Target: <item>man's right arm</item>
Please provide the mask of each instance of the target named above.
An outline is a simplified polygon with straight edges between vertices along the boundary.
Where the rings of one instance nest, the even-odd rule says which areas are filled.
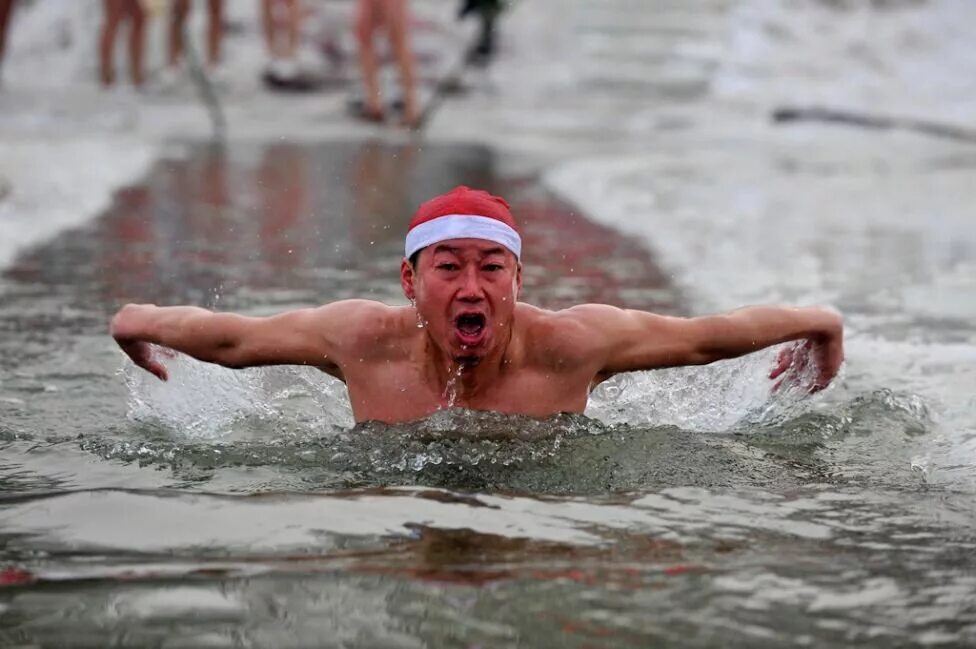
[[[111,335],[136,364],[164,380],[168,377],[165,369],[150,353],[149,344],[157,344],[189,355],[199,360],[233,368],[282,364],[311,365],[336,375],[341,363],[340,354],[343,340],[363,327],[364,317],[374,319],[378,310],[389,308],[379,303],[362,300],[348,300],[308,309],[295,310],[268,317],[252,317],[229,313],[215,313],[202,308],[185,306],[167,307],[131,304],[122,308],[111,321]]]

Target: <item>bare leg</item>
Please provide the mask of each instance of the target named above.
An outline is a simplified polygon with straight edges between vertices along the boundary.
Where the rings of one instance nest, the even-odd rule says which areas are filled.
[[[6,36],[12,12],[13,5],[16,0],[0,0],[0,65],[2,65],[6,43]]]
[[[261,0],[262,16],[262,21],[267,50],[270,57],[274,58],[277,52],[276,47],[275,30],[275,19],[274,10],[275,0]]]
[[[365,105],[367,113],[374,116],[382,115],[382,108],[379,85],[377,59],[374,42],[374,38],[380,17],[379,13],[382,8],[377,5],[384,0],[358,0],[358,10],[356,26],[359,59],[365,91]]]
[[[126,0],[128,14],[131,20],[129,42],[130,74],[133,85],[137,87],[141,86],[144,78],[143,67],[146,15],[139,0]]]
[[[114,83],[115,77],[113,56],[115,39],[122,16],[121,0],[103,0],[104,20],[100,36],[99,46],[100,80],[105,87],[110,86]]]
[[[168,56],[168,62],[171,67],[175,67],[181,62],[184,52],[183,32],[190,6],[190,0],[172,0],[172,4],[168,29],[168,43],[169,47]]]
[[[416,103],[414,63],[410,40],[409,25],[409,14],[406,0],[385,0],[386,24],[390,40],[396,59],[400,74],[403,91],[404,109],[404,122],[410,126],[416,126],[419,115]]]
[[[300,41],[302,17],[302,9],[300,0],[282,0],[286,3],[287,17],[287,45],[285,53],[286,58],[292,59],[296,58]]]
[[[221,47],[223,31],[224,0],[208,0],[208,7],[209,12],[208,23],[208,60],[211,67],[217,66],[220,62]]]
[[[266,41],[268,50],[273,59],[292,59],[296,56],[300,38],[301,20],[301,5],[299,0],[263,0],[263,17]]]

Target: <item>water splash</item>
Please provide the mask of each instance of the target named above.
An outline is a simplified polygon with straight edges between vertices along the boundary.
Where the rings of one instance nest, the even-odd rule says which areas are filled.
[[[911,467],[917,456],[916,437],[933,429],[926,405],[915,396],[880,390],[833,404],[822,412],[809,411],[785,421],[739,428],[729,435],[698,433],[670,426],[611,424],[580,415],[563,415],[542,420],[455,408],[445,409],[417,422],[394,425],[367,423],[350,428],[336,425],[281,404],[278,417],[241,417],[219,437],[176,438],[171,430],[145,426],[129,431],[124,439],[91,435],[81,438],[82,449],[105,459],[171,469],[179,484],[202,483],[218,475],[218,469],[240,467],[274,467],[273,471],[256,471],[262,489],[301,488],[344,488],[418,484],[471,491],[511,490],[538,493],[605,493],[609,490],[640,490],[677,484],[712,487],[781,485],[782,489],[809,483],[880,481],[898,488],[918,484],[921,475]]]
[[[813,380],[813,363],[807,364],[806,369],[788,373],[780,389],[774,391],[774,383],[768,379],[769,370],[774,366],[778,348],[771,348],[744,357],[700,367],[687,367],[623,374],[603,383],[592,393],[587,414],[606,423],[625,423],[633,425],[669,425],[692,431],[727,432],[744,426],[775,423],[799,416],[815,407],[823,399],[821,395],[812,396],[803,388]]]
[[[162,382],[126,361],[120,370],[129,392],[128,415],[133,421],[158,425],[191,439],[222,439],[234,434],[235,425],[246,419],[268,420],[280,417],[286,409],[292,419],[303,420],[314,426],[352,426],[353,419],[345,388],[340,382],[312,368],[294,367],[259,368],[235,370],[200,362],[181,354],[163,360],[169,372],[169,381]]]
[[[449,369],[450,375],[446,383],[442,397],[446,402],[446,408],[452,408],[456,405],[461,386],[461,378],[465,367],[460,363],[452,370]]]
[[[639,489],[658,484],[728,485],[751,480],[815,479],[821,481],[874,479],[897,485],[931,481],[935,463],[920,457],[916,437],[938,430],[930,403],[917,394],[884,389],[853,395],[845,385],[811,397],[803,388],[812,377],[812,366],[795,374],[776,392],[767,377],[776,349],[710,366],[621,375],[596,390],[586,415],[537,420],[455,408],[464,366],[453,367],[444,394],[447,406],[424,421],[392,426],[354,423],[344,384],[311,368],[283,367],[231,371],[180,356],[167,360],[172,378],[168,384],[129,366],[124,372],[130,393],[130,415],[142,424],[123,439],[87,436],[81,446],[103,458],[172,468],[176,477],[190,481],[208,480],[219,467],[273,466],[284,489],[296,480],[322,488],[416,483],[471,490],[503,488],[555,493]]]
[[[310,427],[352,427],[354,420],[344,384],[312,368],[284,367],[232,370],[196,361],[180,354],[165,361],[172,378],[165,383],[125,362],[122,373],[129,391],[129,418],[139,422],[157,424],[192,439],[223,439],[235,434],[244,420],[270,421],[283,418]],[[586,414],[606,424],[672,426],[691,431],[726,432],[753,425],[769,425],[795,418],[818,407],[825,400],[822,395],[810,396],[803,388],[812,378],[812,366],[788,377],[782,388],[775,391],[767,376],[776,354],[775,348],[738,359],[695,368],[680,368],[619,375],[599,386],[592,394]],[[456,407],[460,394],[464,365],[452,367],[442,395],[447,410]]]

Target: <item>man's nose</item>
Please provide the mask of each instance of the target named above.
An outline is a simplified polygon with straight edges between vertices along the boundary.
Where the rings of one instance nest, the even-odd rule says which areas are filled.
[[[477,272],[477,268],[469,267],[462,274],[460,279],[461,283],[458,293],[458,298],[467,301],[478,301],[482,299],[484,295]]]

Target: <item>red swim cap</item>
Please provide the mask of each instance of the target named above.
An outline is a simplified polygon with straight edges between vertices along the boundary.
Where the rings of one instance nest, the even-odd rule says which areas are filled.
[[[446,193],[428,200],[419,207],[411,220],[406,238],[405,255],[407,259],[424,247],[449,239],[474,238],[496,242],[506,247],[519,257],[521,252],[521,240],[516,223],[505,200],[481,190],[473,190],[465,186],[459,186]]]

